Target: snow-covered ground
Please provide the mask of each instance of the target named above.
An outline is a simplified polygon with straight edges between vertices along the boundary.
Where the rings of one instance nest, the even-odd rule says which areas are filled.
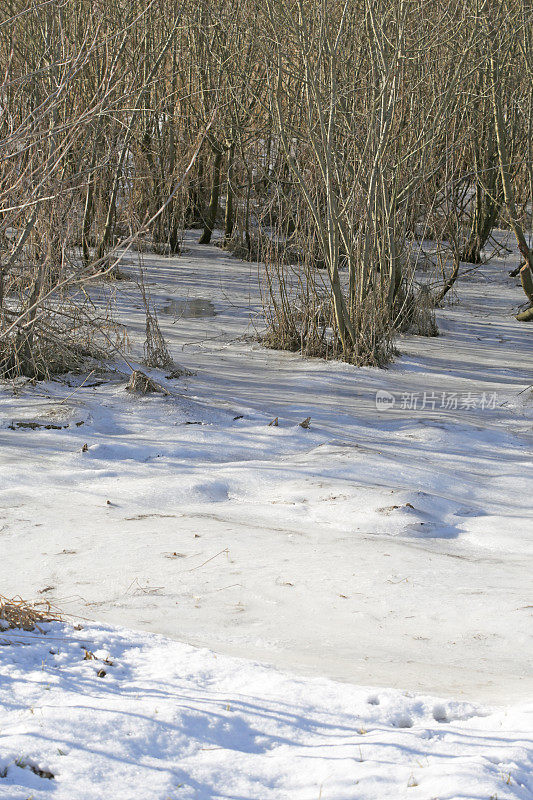
[[[402,355],[389,370],[360,369],[262,349],[251,337],[262,322],[256,267],[187,241],[188,252],[174,259],[145,256],[145,276],[174,359],[196,373],[176,380],[151,372],[172,394],[135,397],[124,391],[128,373],[82,378],[0,390],[0,585],[2,594],[47,599],[83,620],[84,630],[58,629],[24,647],[0,647],[0,770],[9,763],[0,798],[40,797],[53,788],[56,797],[329,799],[354,798],[533,798],[531,689],[533,461],[532,327],[515,321],[512,314],[522,296],[506,272],[518,262],[496,260],[462,280],[459,303],[438,312],[440,338],[404,337],[398,342]],[[130,325],[135,352],[140,359],[145,317],[132,284],[118,284],[118,312]],[[97,661],[82,661],[84,647],[110,655],[113,665],[104,679],[95,678]],[[13,763],[24,758],[57,776],[49,781]],[[166,635],[165,639],[85,623],[87,619]],[[225,655],[256,660],[301,675],[300,679]],[[456,698],[451,701],[430,700],[427,695]],[[310,415],[309,430],[297,424]]]
[[[3,648],[0,663],[0,799],[23,800],[53,797],[57,800],[296,800],[423,800],[454,798],[477,800],[533,797],[533,706],[492,711],[459,701],[442,701],[389,689],[373,690],[316,678],[296,678],[247,660],[232,659],[153,635],[89,626],[80,631],[54,624],[44,636],[4,634],[4,639],[24,643]]]

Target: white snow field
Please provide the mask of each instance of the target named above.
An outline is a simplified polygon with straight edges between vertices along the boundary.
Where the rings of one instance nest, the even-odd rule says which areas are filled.
[[[457,302],[438,312],[439,338],[400,337],[400,356],[388,370],[364,369],[263,349],[253,337],[263,324],[257,267],[228,257],[215,247],[198,247],[189,239],[180,258],[144,257],[145,277],[174,360],[195,374],[172,380],[165,371],[146,370],[171,393],[136,397],[124,390],[131,370],[121,361],[118,371],[0,388],[0,593],[47,600],[82,622],[82,631],[55,622],[45,635],[4,632],[0,660],[0,777],[0,798],[112,799],[344,800],[533,798],[532,612],[533,608],[533,328],[512,317],[523,296],[507,273],[518,259],[497,259],[462,278]],[[119,315],[130,325],[135,359],[141,359],[145,318],[133,283],[117,283]],[[83,660],[84,648],[111,661]],[[309,430],[297,424],[311,416]]]
[[[387,689],[373,690],[318,678],[297,678],[247,660],[227,658],[161,637],[89,625],[80,631],[57,625],[49,627],[46,636],[6,633],[2,639],[22,644],[3,647],[0,663],[0,778],[0,798],[12,800],[78,800],[326,800],[423,800],[457,798],[472,800],[531,798],[533,794],[532,706],[490,711],[463,701],[436,701],[430,697]]]

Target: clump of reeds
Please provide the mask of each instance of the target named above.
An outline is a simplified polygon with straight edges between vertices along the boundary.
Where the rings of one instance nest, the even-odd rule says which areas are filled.
[[[61,621],[61,615],[52,608],[51,604],[47,601],[39,601],[35,603],[28,602],[17,596],[10,598],[0,595],[0,629],[20,629],[26,631],[32,631],[36,629],[42,632],[40,625],[56,621]]]

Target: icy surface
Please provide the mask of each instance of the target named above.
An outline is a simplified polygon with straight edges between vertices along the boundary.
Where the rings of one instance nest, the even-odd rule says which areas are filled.
[[[161,314],[160,321],[175,361],[196,374],[167,381],[165,371],[152,373],[172,394],[135,397],[125,391],[129,370],[111,377],[93,375],[79,388],[82,378],[0,390],[0,573],[2,594],[49,599],[71,614],[151,632],[228,655],[251,658],[299,673],[504,705],[531,697],[533,459],[532,328],[512,318],[523,295],[506,273],[518,260],[496,260],[462,280],[459,303],[438,312],[440,338],[402,337],[398,343],[402,355],[389,370],[363,369],[265,350],[252,337],[262,323],[256,266],[228,258],[217,248],[192,245],[180,258],[145,257],[145,275],[154,304],[161,311],[175,299],[173,314]],[[145,318],[133,285],[121,281],[118,291],[120,314],[129,321],[137,359],[141,357]],[[215,316],[179,316],[195,298],[212,305]],[[376,391],[394,393],[395,408],[376,409]],[[457,408],[440,408],[442,394],[458,396]],[[297,424],[310,415],[312,424],[306,431]],[[411,393],[417,393],[417,408],[409,408]],[[278,416],[279,427],[268,426]]]

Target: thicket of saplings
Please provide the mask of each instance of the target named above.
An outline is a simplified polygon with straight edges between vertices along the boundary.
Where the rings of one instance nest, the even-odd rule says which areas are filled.
[[[496,227],[509,229],[522,255],[523,320],[533,319],[533,259],[529,244],[533,175],[533,14],[530,0],[433,0],[416,4],[405,0],[129,0],[3,0],[0,19],[0,375],[41,377],[80,366],[86,357],[102,357],[123,346],[124,331],[91,302],[90,283],[121,278],[120,262],[126,252],[148,246],[161,255],[179,253],[184,230],[197,227],[201,244],[216,240],[236,255],[265,262],[262,284],[267,321],[266,345],[363,364],[384,365],[393,357],[397,330],[435,334],[433,311],[459,279],[464,262],[478,264],[501,245],[491,236]],[[421,287],[414,274],[431,262]],[[153,314],[148,313],[149,325],[157,333]]]

